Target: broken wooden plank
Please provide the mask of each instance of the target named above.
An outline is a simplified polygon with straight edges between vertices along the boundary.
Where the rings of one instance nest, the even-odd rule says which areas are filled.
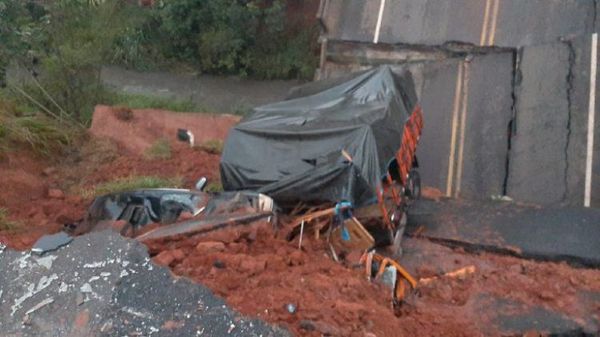
[[[258,213],[245,214],[234,216],[223,216],[200,220],[191,220],[164,227],[160,227],[135,238],[140,241],[144,241],[153,239],[166,238],[183,234],[194,235],[208,232],[231,226],[241,225],[272,216],[273,212],[262,212]]]
[[[332,232],[330,238],[331,242],[338,251],[350,251],[354,250],[365,251],[373,246],[375,242],[373,237],[355,217],[353,217],[344,221],[344,225],[350,236],[350,241],[345,241],[342,237],[342,226],[336,227]]]

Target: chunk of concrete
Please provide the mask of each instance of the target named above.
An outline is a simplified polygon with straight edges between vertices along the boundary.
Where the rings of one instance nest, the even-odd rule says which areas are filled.
[[[569,125],[570,111],[568,77],[570,73],[570,59],[572,55],[567,43],[557,43],[548,45],[523,48],[519,69],[522,75],[522,81],[516,89],[516,123],[513,136],[507,185],[507,194],[515,200],[544,204],[560,203],[564,200],[567,192],[566,182],[567,158],[567,150],[569,135]]]
[[[70,235],[62,231],[55,234],[50,235],[46,235],[40,238],[34,245],[31,250],[35,254],[41,255],[47,252],[53,251],[70,243],[73,239]]]
[[[503,52],[476,56],[469,62],[468,71],[468,89],[464,143],[464,154],[462,160],[463,167],[461,177],[456,180],[454,190],[459,189],[459,196],[468,198],[485,199],[492,195],[502,195],[504,191],[504,182],[506,175],[506,161],[508,153],[508,128],[513,114],[512,110],[513,76],[513,54],[509,52]],[[460,159],[460,147],[457,151],[457,163]],[[460,132],[456,140],[459,146],[461,139]]]

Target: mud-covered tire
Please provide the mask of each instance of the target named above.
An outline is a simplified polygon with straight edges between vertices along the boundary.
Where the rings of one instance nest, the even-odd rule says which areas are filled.
[[[401,244],[402,244],[402,240],[405,229],[407,222],[407,216],[406,212],[402,212],[402,217],[397,225],[396,229],[392,233],[390,230],[391,240],[391,244],[387,248],[388,252],[395,258],[399,259],[402,256],[403,252]]]
[[[407,181],[406,187],[406,191],[405,193],[408,198],[412,200],[416,200],[420,198],[421,194],[421,180],[420,175],[417,169],[414,168],[410,170]]]

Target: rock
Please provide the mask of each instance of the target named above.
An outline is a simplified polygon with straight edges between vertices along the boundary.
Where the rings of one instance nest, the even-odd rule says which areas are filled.
[[[257,237],[257,230],[258,229],[254,228],[248,233],[247,237],[247,241],[252,242],[256,241]]]
[[[160,265],[167,266],[169,266],[175,259],[175,258],[171,252],[172,251],[163,251],[154,257],[154,262]]]
[[[55,221],[60,224],[72,223],[76,221],[77,219],[67,214],[60,214],[56,217]]]
[[[154,257],[154,261],[158,264],[165,266],[169,266],[173,263],[175,262],[179,262],[185,258],[186,256],[184,251],[180,249],[175,249],[173,250],[167,250],[160,253]]]
[[[341,331],[337,328],[329,324],[322,321],[318,321],[320,322],[313,322],[314,327],[317,331],[321,332],[322,335],[335,336],[341,336],[343,335]]]
[[[244,253],[248,250],[246,249],[247,245],[242,243],[233,243],[235,242],[227,244],[226,250],[231,253],[236,253],[236,254],[240,253]]]
[[[206,242],[201,242],[197,244],[196,249],[199,252],[205,254],[210,254],[224,251],[226,247],[224,243],[220,242],[213,241],[210,241]]]
[[[50,167],[46,168],[42,171],[43,175],[48,176],[52,175],[52,174],[56,173],[57,169],[53,167]]]
[[[513,272],[514,273],[520,274],[524,272],[524,269],[522,265],[520,264],[514,264],[509,267],[509,271]]]
[[[266,267],[266,261],[264,260],[259,260],[251,258],[247,258],[243,260],[242,260],[240,264],[240,268],[242,272],[248,272],[252,275],[262,272]]]
[[[308,320],[301,320],[299,323],[300,330],[301,329],[308,331],[313,331],[316,329],[314,324],[312,321]]]
[[[176,250],[172,250],[171,253],[173,256],[175,261],[178,262],[182,261],[186,256],[185,252],[181,249],[174,249]]]
[[[224,269],[225,267],[225,263],[223,261],[219,260],[215,260],[213,263],[213,266],[216,268],[220,269]]]
[[[304,256],[301,250],[296,250],[289,254],[289,259],[288,264],[292,266],[300,265],[304,264]]]
[[[545,300],[550,300],[554,299],[554,296],[552,292],[544,290],[545,291],[542,291],[538,294],[540,299]]]
[[[58,199],[63,199],[65,196],[64,192],[62,190],[55,188],[50,188],[48,191],[48,196],[49,198]]]

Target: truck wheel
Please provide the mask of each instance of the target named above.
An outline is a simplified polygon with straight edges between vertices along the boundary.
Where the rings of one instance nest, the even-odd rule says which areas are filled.
[[[407,181],[406,192],[406,196],[412,200],[416,200],[420,198],[421,194],[421,180],[420,175],[417,169],[414,168],[410,170],[409,175]]]
[[[407,222],[407,217],[406,212],[402,212],[401,218],[397,226],[395,231],[390,233],[392,237],[391,240],[391,245],[387,247],[388,251],[393,257],[398,259],[402,257],[403,252],[401,244],[403,236]]]

